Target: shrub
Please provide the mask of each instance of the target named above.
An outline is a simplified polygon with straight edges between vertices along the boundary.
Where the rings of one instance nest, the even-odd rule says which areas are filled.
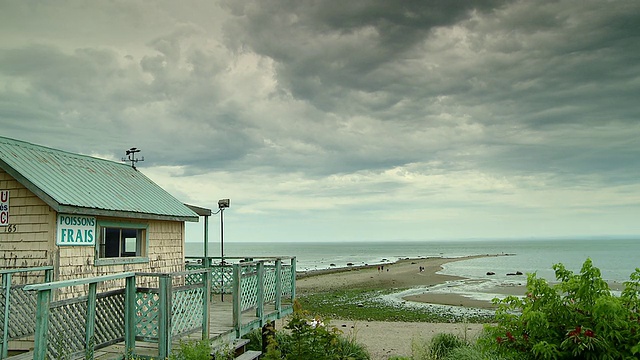
[[[366,350],[353,339],[344,337],[339,329],[329,326],[321,317],[311,317],[301,309],[297,301],[294,305],[294,312],[285,328],[286,332],[280,331],[270,338],[264,359],[299,359],[338,360],[342,359],[361,360],[366,360],[370,358]]]
[[[482,352],[479,348],[471,346],[462,346],[451,349],[446,356],[441,359],[446,360],[478,360],[499,359],[496,357],[492,357],[487,355]]]
[[[169,358],[171,360],[195,360],[211,358],[211,347],[208,340],[192,341],[183,341],[181,340],[177,349],[173,350]],[[229,355],[216,352],[214,359],[219,360],[225,360],[230,359]]]
[[[456,335],[448,333],[439,333],[433,337],[429,346],[429,355],[434,359],[441,359],[446,358],[449,353],[453,350],[457,348],[464,347],[468,347],[467,343]]]
[[[532,273],[528,275],[526,296],[524,298],[508,297],[502,300],[493,300],[499,305],[496,314],[496,324],[485,326],[486,334],[479,342],[485,349],[497,351],[509,358],[560,359],[617,359],[636,358],[640,351],[640,268],[630,275],[630,281],[625,282],[625,288],[620,297],[612,295],[607,283],[601,278],[600,270],[592,265],[591,259],[586,259],[579,274],[574,274],[561,264],[554,265],[555,275],[559,283],[552,286]]]

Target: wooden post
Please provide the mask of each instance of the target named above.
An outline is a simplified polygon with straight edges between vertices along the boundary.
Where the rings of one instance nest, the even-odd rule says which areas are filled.
[[[275,307],[278,314],[279,319],[281,315],[282,303],[282,260],[278,257],[275,264],[275,268],[276,274],[275,272],[276,279],[275,288]]]
[[[92,360],[94,359],[95,335],[96,304],[97,298],[97,283],[89,283],[89,291],[87,301],[86,323],[85,328],[85,359]]]
[[[296,294],[296,259],[294,256],[291,260],[291,301],[295,300]]]
[[[241,282],[241,264],[233,264],[233,286],[232,290],[233,302],[233,327],[236,333],[236,337],[239,338],[240,336],[241,316],[241,299],[242,295]]]
[[[262,326],[261,332],[262,338],[262,353],[265,354],[268,352],[268,346],[270,341],[272,341],[275,336],[275,323],[276,322],[272,321],[268,322]]]
[[[125,345],[125,358],[132,355],[135,350],[135,343],[136,329],[135,325],[136,315],[136,279],[134,274],[126,278],[125,291],[125,310],[124,323],[125,339],[124,337]]]
[[[53,281],[53,267],[50,268],[45,270],[45,278],[44,282],[47,283]]]
[[[207,267],[205,272],[203,274],[203,312],[202,335],[202,339],[205,340],[209,338],[210,326],[210,298],[211,288],[212,268]]]
[[[172,311],[171,296],[172,289],[171,278],[168,274],[161,274],[159,278],[159,312],[158,335],[158,344],[159,358],[164,359],[169,356],[171,349],[171,313]]]
[[[34,350],[33,359],[47,359],[47,340],[48,332],[49,310],[52,294],[52,289],[45,289],[43,290],[39,290],[37,294],[37,305],[35,329]]]
[[[256,316],[259,320],[261,325],[263,325],[264,307],[264,290],[265,286],[264,281],[264,261],[259,261],[257,264],[257,278],[258,276],[257,285],[257,292],[256,296],[257,296]]]
[[[0,354],[0,359],[5,359],[8,355],[8,349],[9,327],[10,298],[11,280],[11,273],[6,273],[2,275],[2,283],[5,289],[5,293],[4,300],[5,300],[4,307],[3,338],[2,345],[2,350]]]

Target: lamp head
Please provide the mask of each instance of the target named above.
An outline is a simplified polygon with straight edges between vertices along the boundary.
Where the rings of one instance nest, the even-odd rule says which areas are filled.
[[[218,201],[218,203],[219,209],[228,208],[230,204],[230,200],[228,199],[222,199]]]

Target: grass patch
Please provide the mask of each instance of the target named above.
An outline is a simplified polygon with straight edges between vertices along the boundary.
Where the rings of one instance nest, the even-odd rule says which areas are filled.
[[[399,290],[342,289],[329,292],[323,292],[301,295],[297,299],[303,307],[310,312],[328,318],[335,318],[364,321],[392,321],[415,322],[456,322],[483,323],[494,321],[493,316],[479,315],[462,315],[440,311],[434,311],[424,307],[414,307],[392,304],[380,300],[380,296],[392,293]]]

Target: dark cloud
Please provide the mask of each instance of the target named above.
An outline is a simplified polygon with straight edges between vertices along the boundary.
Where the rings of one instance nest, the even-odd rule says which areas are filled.
[[[297,97],[310,100],[322,110],[331,110],[340,107],[338,99],[350,90],[372,91],[389,88],[392,83],[391,78],[402,74],[385,74],[384,67],[405,61],[415,46],[425,41],[434,28],[452,25],[472,15],[474,11],[490,11],[503,1],[470,2],[464,1],[410,1],[406,2],[368,1],[345,2],[341,1],[318,2],[312,1],[258,1],[249,3],[229,3],[238,17],[228,25],[229,38],[234,46],[248,46],[253,50],[278,62],[278,76],[283,85]]]
[[[0,15],[0,123],[4,135],[76,152],[94,153],[117,159],[131,146],[142,148],[148,171],[167,181],[163,185],[187,197],[196,187],[203,198],[215,190],[244,198],[251,214],[269,213],[273,203],[290,216],[350,209],[355,214],[380,205],[377,215],[394,213],[388,217],[418,224],[425,218],[444,219],[444,224],[455,223],[461,214],[472,214],[476,225],[493,218],[478,213],[493,208],[495,218],[519,212],[518,224],[529,214],[551,218],[562,210],[622,209],[639,196],[636,187],[640,169],[638,106],[640,70],[640,4],[636,1],[359,1],[264,0],[258,1],[102,2],[86,6],[70,3],[13,2],[6,5]],[[387,204],[402,204],[405,213]]]

